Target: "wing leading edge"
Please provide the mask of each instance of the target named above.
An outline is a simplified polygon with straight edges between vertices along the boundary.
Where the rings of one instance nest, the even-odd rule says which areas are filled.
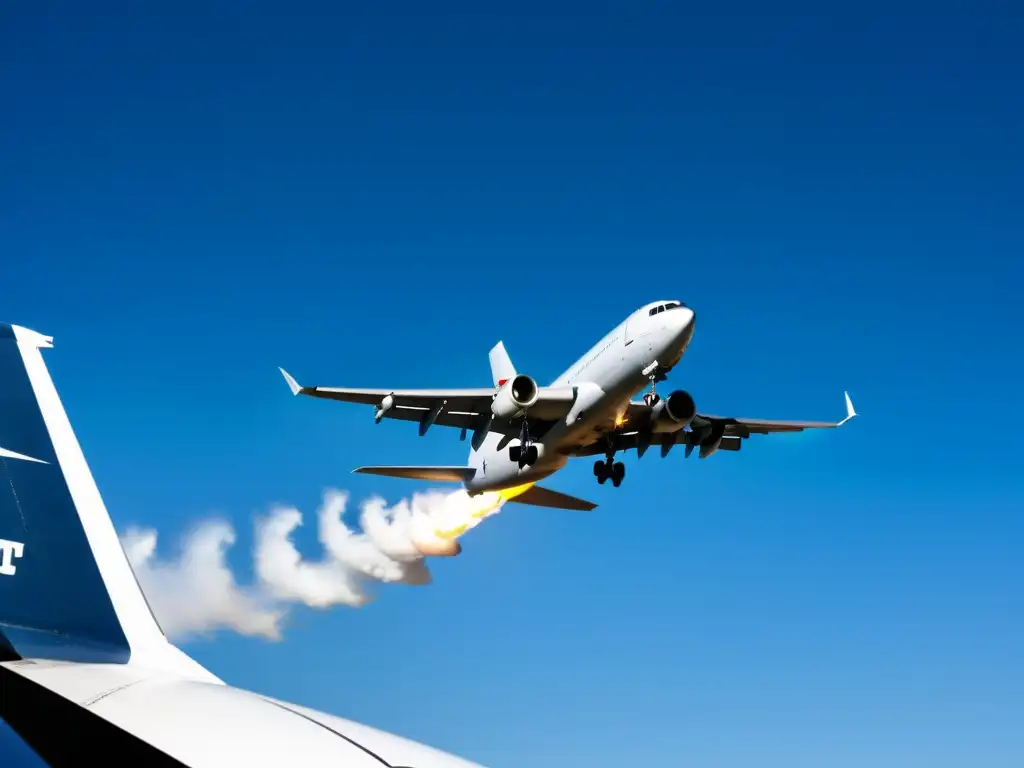
[[[821,429],[838,428],[853,418],[857,415],[848,392],[844,392],[846,411],[845,417],[836,422],[816,421],[782,420],[726,417],[712,415],[698,414],[698,416],[713,423],[720,422],[726,425],[726,435],[733,435],[741,437],[747,437],[751,434],[766,434],[784,432],[798,432],[807,429]]]

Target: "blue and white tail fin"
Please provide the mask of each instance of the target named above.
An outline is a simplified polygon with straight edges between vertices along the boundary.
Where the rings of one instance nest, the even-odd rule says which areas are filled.
[[[40,350],[52,347],[52,339],[22,327],[0,324],[0,657],[49,658],[85,662],[130,663],[216,682],[216,678],[167,641],[145,598],[127,558],[44,361]]]
[[[496,388],[501,386],[506,381],[515,377],[517,372],[503,344],[500,340],[490,351],[489,358],[493,382]]]

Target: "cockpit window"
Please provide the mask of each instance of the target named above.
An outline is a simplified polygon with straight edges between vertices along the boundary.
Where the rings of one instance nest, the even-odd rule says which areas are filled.
[[[668,302],[668,303],[657,306],[650,309],[649,315],[653,316],[661,312],[677,308],[686,307],[686,304],[681,302]]]

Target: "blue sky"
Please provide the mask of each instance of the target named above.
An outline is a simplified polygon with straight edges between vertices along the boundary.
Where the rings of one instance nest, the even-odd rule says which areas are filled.
[[[435,563],[431,588],[382,587],[370,607],[298,612],[281,644],[226,634],[184,647],[230,682],[408,735],[492,766],[619,766],[646,760],[707,766],[1010,766],[1024,761],[1022,507],[1020,308],[1024,163],[1020,9],[1009,3],[882,3],[827,10],[822,4],[522,3],[504,12],[470,4],[175,4],[66,4],[8,9],[0,26],[0,217],[3,318],[55,336],[48,362],[116,524],[156,526],[166,555],[189,526],[211,514],[229,516],[240,534],[231,562],[248,579],[253,518],[277,500],[297,504],[308,516],[298,542],[307,555],[319,555],[311,516],[327,485],[397,501],[423,485],[348,474],[359,463],[462,463],[458,432],[380,424],[362,407],[292,399],[275,367],[282,364],[304,383],[362,386],[479,386],[488,384],[487,350],[502,338],[520,370],[549,381],[636,306],[658,298],[681,298],[697,311],[695,342],[671,378],[709,412],[784,418],[839,418],[848,388],[861,416],[839,432],[751,439],[742,451],[705,460],[631,456],[624,487],[596,486],[587,460],[571,466],[548,485],[601,503],[592,515],[510,507],[466,536],[462,557]]]

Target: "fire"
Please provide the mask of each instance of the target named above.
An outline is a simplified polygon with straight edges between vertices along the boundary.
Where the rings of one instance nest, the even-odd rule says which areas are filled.
[[[464,533],[478,525],[482,520],[498,512],[506,502],[522,494],[535,484],[528,483],[516,487],[472,496],[461,490],[451,494],[440,509],[432,512],[431,516],[416,516],[414,542],[417,548],[425,555],[444,556],[453,556],[461,553],[461,545],[456,541]]]
[[[504,503],[523,493],[534,484],[528,483],[523,485],[499,491],[487,492],[471,497],[467,494],[453,496],[442,512],[433,532],[441,538],[449,540],[457,538],[486,518],[498,512]]]

